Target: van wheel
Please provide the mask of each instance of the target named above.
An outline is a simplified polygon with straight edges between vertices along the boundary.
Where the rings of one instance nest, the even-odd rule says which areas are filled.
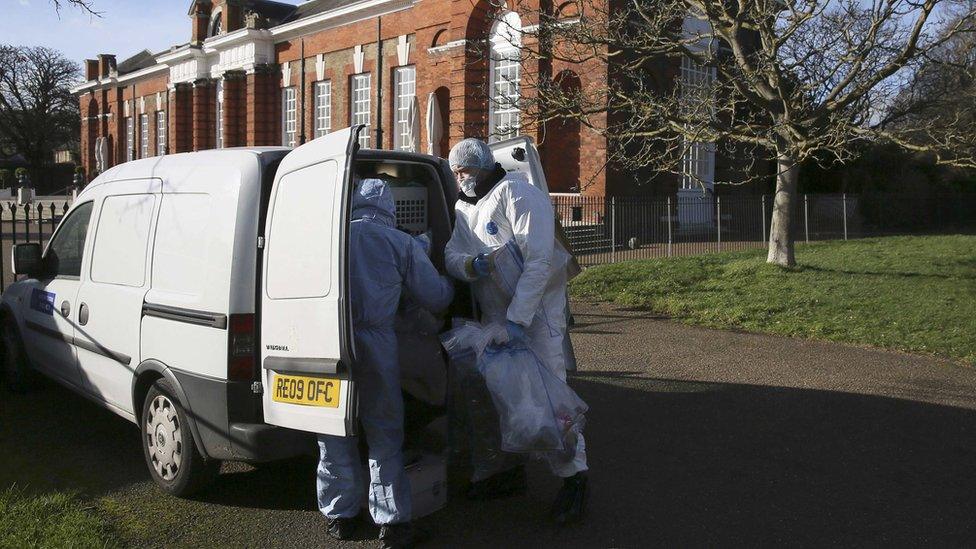
[[[144,402],[141,425],[144,456],[154,481],[167,493],[180,497],[191,495],[210,484],[218,474],[220,462],[216,460],[206,460],[195,445],[185,412],[175,395],[175,391],[165,379],[157,379],[149,390]]]
[[[32,377],[32,371],[15,323],[12,319],[6,318],[2,324],[3,357],[1,362],[3,382],[12,393],[25,393],[29,388]]]

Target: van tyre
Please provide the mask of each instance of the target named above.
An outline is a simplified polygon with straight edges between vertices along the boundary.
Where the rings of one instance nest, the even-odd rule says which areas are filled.
[[[8,317],[0,325],[2,331],[3,353],[1,364],[3,384],[9,391],[20,394],[27,392],[33,379],[33,373],[15,322]]]
[[[220,464],[219,460],[205,459],[195,444],[186,414],[169,382],[164,379],[159,379],[154,382],[145,399],[140,424],[144,456],[154,481],[167,493],[180,497],[189,496],[210,484],[218,475]]]

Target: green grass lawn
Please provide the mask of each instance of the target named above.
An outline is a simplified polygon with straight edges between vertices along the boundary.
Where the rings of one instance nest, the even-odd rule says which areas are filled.
[[[765,264],[765,249],[682,258],[635,261],[589,268],[571,283],[571,293],[575,297],[649,309],[687,323],[863,344],[908,351],[935,353],[976,364],[976,236],[896,237],[798,245],[796,269],[787,269]]]
[[[79,499],[63,493],[53,493],[36,496],[14,486],[0,491],[0,547],[7,548],[35,547],[40,548],[104,548],[117,546],[111,540],[108,527],[96,510]]]

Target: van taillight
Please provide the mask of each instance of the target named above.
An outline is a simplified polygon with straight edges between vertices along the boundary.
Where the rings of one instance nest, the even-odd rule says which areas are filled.
[[[228,377],[231,381],[250,381],[254,378],[255,348],[254,314],[231,314],[229,321]]]

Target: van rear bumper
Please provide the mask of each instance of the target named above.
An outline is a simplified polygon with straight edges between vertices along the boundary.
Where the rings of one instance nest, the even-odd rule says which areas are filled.
[[[317,450],[314,434],[277,427],[263,423],[261,395],[251,391],[251,382],[238,382],[219,379],[170,368],[187,400],[182,403],[199,436],[202,453],[209,459],[254,462],[264,462],[306,455],[314,455]]]
[[[230,428],[230,437],[239,453],[235,458],[218,458],[221,459],[235,459],[251,462],[264,462],[290,458],[302,455],[314,455],[317,449],[315,438],[313,434],[278,427],[266,424],[240,423],[231,423]]]

